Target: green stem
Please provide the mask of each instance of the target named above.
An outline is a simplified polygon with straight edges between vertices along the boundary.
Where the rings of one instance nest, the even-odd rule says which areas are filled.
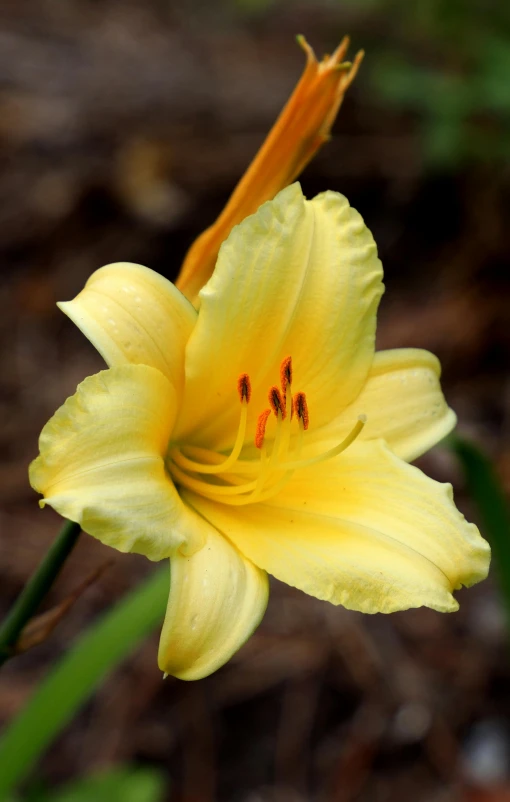
[[[76,542],[81,531],[80,525],[71,521],[67,521],[54,541],[40,564],[23,589],[4,621],[0,626],[0,666],[13,655],[13,648],[24,627],[34,614],[54,582]]]

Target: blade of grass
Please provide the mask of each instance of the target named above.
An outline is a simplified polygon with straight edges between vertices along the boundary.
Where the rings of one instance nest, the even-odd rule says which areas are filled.
[[[0,744],[0,800],[4,800],[7,796],[27,775],[34,763],[91,694],[101,679],[135,648],[138,643],[161,623],[165,612],[169,586],[168,567],[156,571],[149,579],[130,593],[89,628],[50,671],[23,710],[7,729]]]
[[[127,765],[117,767],[95,774],[72,781],[57,791],[53,789],[43,796],[44,802],[98,802],[161,802],[165,796],[165,776],[161,770],[148,767]]]
[[[506,608],[508,625],[510,625],[510,514],[501,484],[491,462],[481,449],[473,443],[457,435],[452,435],[445,441],[457,456],[462,466],[468,491],[478,508],[482,533],[490,543],[493,553],[495,567]]]

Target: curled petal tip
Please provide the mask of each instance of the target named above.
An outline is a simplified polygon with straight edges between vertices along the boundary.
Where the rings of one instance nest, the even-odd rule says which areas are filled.
[[[348,74],[348,83],[344,87],[344,91],[353,81],[356,76],[360,66],[364,58],[365,54],[365,50],[360,50],[356,55],[353,62]]]
[[[308,63],[316,61],[315,54],[312,47],[310,45],[303,34],[298,34],[296,37],[296,42],[306,54]]]
[[[333,63],[340,63],[345,56],[350,45],[350,37],[347,35],[345,35],[338,46],[333,53],[329,59]]]

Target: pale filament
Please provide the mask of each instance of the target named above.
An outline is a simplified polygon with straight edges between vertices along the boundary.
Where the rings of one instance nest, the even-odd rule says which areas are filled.
[[[348,435],[338,445],[327,451],[307,459],[294,461],[280,466],[281,469],[290,470],[307,467],[331,459],[344,451],[356,439],[363,429],[366,422],[366,415],[360,415],[355,425]]]
[[[183,469],[204,474],[216,474],[223,473],[233,466],[237,461],[243,447],[245,439],[248,410],[248,404],[244,399],[241,403],[241,417],[235,443],[230,455],[225,460],[224,456],[219,463],[209,465],[194,461],[183,455],[179,449],[174,449],[171,454],[172,460]],[[208,452],[215,454],[217,452]]]
[[[257,456],[252,459],[240,458],[246,439],[248,406],[251,395],[251,388],[247,374],[242,374],[238,382],[241,407],[239,426],[234,445],[229,455],[191,445],[171,448],[167,464],[170,474],[178,484],[212,500],[231,505],[239,506],[260,502],[273,497],[286,485],[296,470],[308,467],[333,458],[342,453],[358,437],[366,422],[366,417],[361,415],[347,436],[334,447],[314,456],[302,456],[308,422],[308,414],[305,393],[298,393],[293,399],[291,390],[292,378],[292,365],[289,357],[283,361],[280,373],[281,390],[275,386],[270,389],[268,398],[271,410],[267,409],[259,418],[259,428],[256,436]],[[271,411],[276,419],[276,430],[271,442],[266,445],[265,426]],[[292,430],[297,424],[297,436],[292,437]]]

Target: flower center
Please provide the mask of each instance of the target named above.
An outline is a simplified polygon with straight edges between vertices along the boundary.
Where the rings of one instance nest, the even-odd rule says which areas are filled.
[[[228,456],[215,451],[189,445],[175,446],[170,449],[167,462],[168,469],[175,483],[206,497],[225,504],[240,506],[263,501],[273,497],[285,486],[296,470],[302,469],[335,457],[347,448],[358,437],[366,422],[366,416],[360,415],[349,434],[338,444],[324,452],[307,457],[303,452],[306,432],[309,426],[309,414],[305,392],[292,393],[292,357],[287,357],[280,366],[280,386],[271,386],[268,395],[269,407],[258,416],[254,440],[257,451],[257,456],[251,459],[241,457],[246,438],[248,407],[251,397],[251,384],[248,374],[241,374],[238,379],[238,391],[241,407],[240,421],[234,446]],[[267,444],[266,427],[271,414],[276,418],[276,432],[271,442]],[[293,431],[297,426],[297,436],[292,438]]]

